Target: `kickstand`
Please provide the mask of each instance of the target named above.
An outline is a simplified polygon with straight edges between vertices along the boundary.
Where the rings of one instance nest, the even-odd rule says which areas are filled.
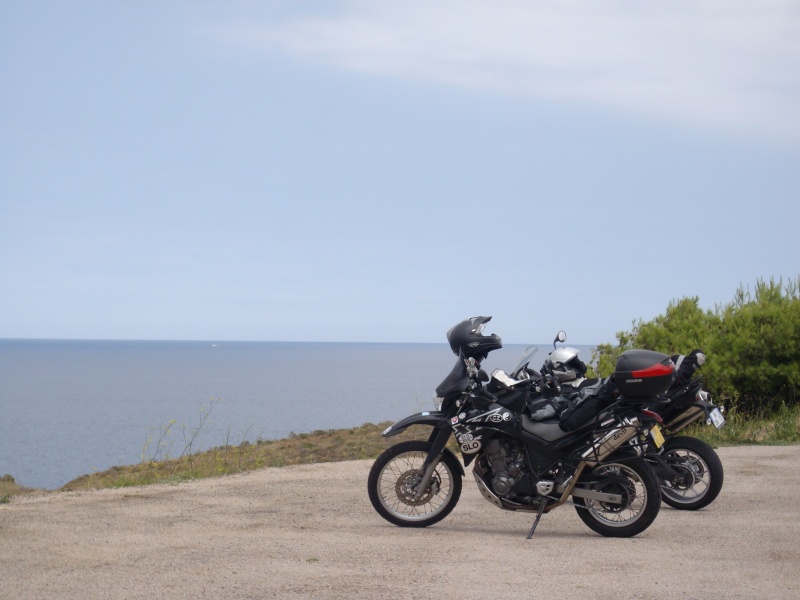
[[[531,539],[535,531],[543,513],[547,503],[542,500],[539,505],[536,518],[534,522],[526,539]]]

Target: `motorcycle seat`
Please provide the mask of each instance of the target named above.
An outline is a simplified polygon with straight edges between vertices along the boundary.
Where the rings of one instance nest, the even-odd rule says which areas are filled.
[[[540,421],[534,421],[527,415],[523,413],[521,416],[522,426],[524,430],[531,434],[550,442],[563,438],[570,434],[561,429],[558,418],[547,419]]]

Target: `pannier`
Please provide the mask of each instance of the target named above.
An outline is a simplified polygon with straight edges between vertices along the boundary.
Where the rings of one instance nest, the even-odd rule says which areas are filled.
[[[631,398],[641,398],[657,396],[665,393],[673,382],[675,371],[675,365],[670,357],[658,352],[640,349],[632,349],[624,352],[618,358],[614,374],[614,379],[621,395]]]

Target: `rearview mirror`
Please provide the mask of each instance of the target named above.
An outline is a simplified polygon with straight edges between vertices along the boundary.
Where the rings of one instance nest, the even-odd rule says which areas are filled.
[[[566,341],[567,337],[566,333],[564,330],[560,330],[557,334],[555,340],[554,338],[553,345],[555,349],[557,341],[562,343]]]

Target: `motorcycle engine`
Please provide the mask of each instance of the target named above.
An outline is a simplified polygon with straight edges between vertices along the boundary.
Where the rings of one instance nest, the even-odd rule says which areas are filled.
[[[499,497],[508,497],[517,493],[528,494],[532,489],[532,483],[530,479],[530,474],[525,467],[524,455],[520,447],[505,439],[499,440],[495,438],[487,444],[484,455],[493,475],[491,482],[492,489]],[[529,485],[523,485],[523,480],[527,481]],[[525,487],[524,491],[518,487]]]

